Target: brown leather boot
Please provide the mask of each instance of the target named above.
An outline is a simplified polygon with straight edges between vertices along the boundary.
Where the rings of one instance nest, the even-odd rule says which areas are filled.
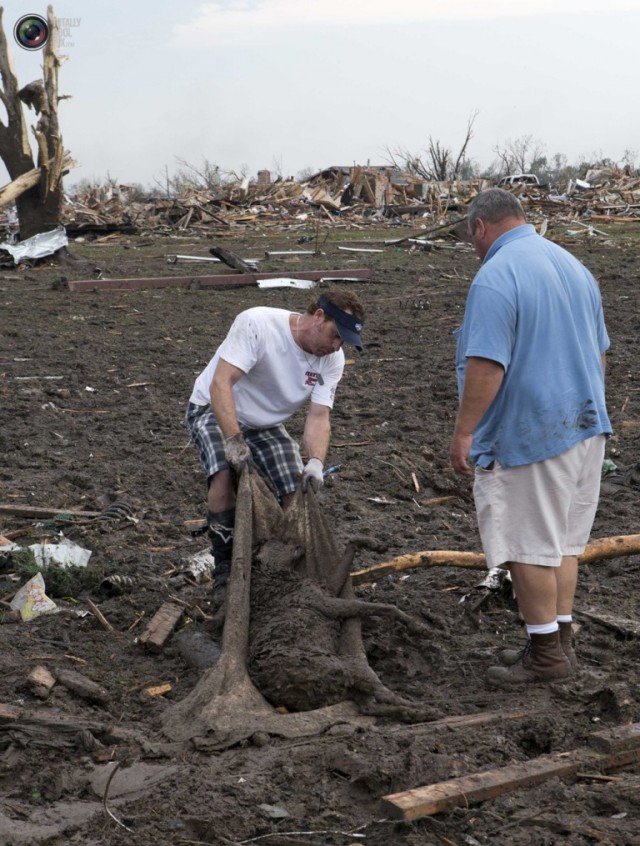
[[[560,644],[563,651],[571,666],[572,670],[576,670],[578,665],[577,657],[573,645],[572,624],[562,622],[558,624],[559,626],[559,634]],[[506,649],[501,651],[499,658],[502,664],[508,667],[518,663],[531,648],[530,641],[527,641],[523,647],[519,649]]]
[[[572,622],[559,622],[559,638],[561,647],[571,666],[572,670],[578,669],[578,662],[573,643],[573,637]]]
[[[548,634],[532,634],[520,660],[509,667],[490,667],[488,671],[488,678],[492,683],[503,684],[507,686],[558,680],[568,677],[571,673],[571,666],[561,647],[559,631]]]

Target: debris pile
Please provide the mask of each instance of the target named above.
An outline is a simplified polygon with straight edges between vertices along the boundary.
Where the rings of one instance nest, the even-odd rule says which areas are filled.
[[[302,181],[291,179],[272,180],[268,171],[261,171],[256,182],[246,178],[205,189],[193,188],[175,197],[143,195],[139,189],[111,182],[86,188],[65,200],[62,222],[70,238],[110,234],[230,234],[240,227],[255,228],[305,229],[317,224],[363,228],[372,225],[415,225],[418,219],[429,226],[448,220],[454,222],[465,216],[465,207],[478,192],[495,184],[487,179],[428,181],[392,166],[332,166]],[[570,179],[564,187],[515,183],[508,188],[521,199],[531,220],[558,219],[564,222],[582,220],[587,224],[640,221],[640,177],[616,168],[600,168],[587,171],[584,179]],[[9,232],[17,229],[16,212],[7,208],[2,209],[0,226]]]
[[[85,233],[104,234],[115,232],[130,234],[152,231],[156,234],[173,234],[188,231],[207,233],[228,231],[239,226],[277,226],[289,228],[305,228],[315,221],[334,224],[347,223],[358,226],[391,222],[409,221],[417,216],[433,221],[450,211],[460,211],[469,200],[490,183],[485,180],[445,182],[428,182],[390,167],[359,167],[331,167],[303,181],[289,180],[269,181],[261,171],[261,179],[251,184],[248,180],[218,186],[210,190],[193,189],[188,195],[170,198],[157,196],[141,198],[133,189],[119,185],[93,186],[66,200],[63,211],[64,225],[70,237],[77,237]]]

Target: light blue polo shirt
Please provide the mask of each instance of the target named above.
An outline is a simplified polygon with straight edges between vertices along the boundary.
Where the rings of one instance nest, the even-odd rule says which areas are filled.
[[[486,468],[496,459],[506,468],[536,462],[559,455],[581,441],[601,433],[612,434],[606,407],[601,355],[609,346],[598,285],[588,269],[566,250],[538,235],[532,225],[524,224],[503,234],[493,243],[471,285],[462,326],[456,331],[458,388],[461,397],[468,357],[480,357],[499,362],[505,369],[505,377],[497,395],[474,432],[470,460]]]

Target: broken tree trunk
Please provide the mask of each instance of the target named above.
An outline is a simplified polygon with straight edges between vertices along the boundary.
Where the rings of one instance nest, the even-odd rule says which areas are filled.
[[[41,179],[41,172],[39,168],[35,168],[21,175],[0,189],[0,207],[8,205],[16,201],[22,194],[38,185]],[[61,166],[65,172],[75,166],[75,162],[67,152],[66,152]],[[54,162],[49,162],[52,167]]]
[[[354,571],[351,575],[354,584],[369,582],[390,574],[421,567],[446,566],[474,569],[486,569],[486,557],[481,553],[435,550],[403,555],[382,563],[367,568]],[[640,554],[640,534],[638,535],[616,536],[600,539],[588,544],[583,554],[578,557],[578,564],[586,564],[617,557]]]
[[[291,738],[316,734],[339,722],[365,724],[372,714],[392,714],[408,720],[429,720],[435,715],[427,706],[406,701],[385,687],[368,665],[360,631],[360,618],[363,613],[389,614],[423,635],[430,629],[406,616],[397,607],[356,601],[348,574],[352,557],[341,555],[312,492],[298,492],[291,506],[285,513],[258,474],[245,469],[240,477],[236,513],[233,556],[220,658],[186,699],[171,708],[164,716],[164,733],[174,741],[213,734],[211,749],[228,747],[260,731]],[[275,709],[280,706],[291,712],[282,714]],[[262,551],[252,560],[255,546]]]
[[[7,122],[0,121],[0,154],[12,181],[4,190],[15,199],[18,213],[21,240],[58,228],[61,220],[63,196],[63,176],[74,164],[64,150],[58,122],[58,104],[61,98],[58,94],[58,72],[61,62],[57,53],[59,30],[52,9],[49,5],[47,13],[50,37],[43,50],[43,79],[34,81],[23,88],[19,88],[2,23],[2,9],[0,9],[0,73],[2,80],[0,99],[7,113]],[[37,159],[32,154],[23,107],[24,102],[40,116],[36,125],[31,127],[37,145]],[[31,174],[35,169],[39,175],[33,185]]]

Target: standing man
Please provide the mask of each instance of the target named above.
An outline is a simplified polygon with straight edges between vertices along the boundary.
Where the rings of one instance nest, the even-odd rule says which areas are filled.
[[[208,478],[208,520],[211,551],[215,559],[216,588],[213,601],[222,600],[230,571],[235,515],[235,490],[232,470],[239,473],[248,461],[252,461],[286,508],[300,482],[304,490],[309,483],[316,489],[323,484],[323,466],[330,442],[330,414],[345,362],[342,346],[346,342],[362,350],[361,334],[365,315],[361,299],[351,292],[332,289],[312,300],[304,314],[268,307],[254,307],[240,313],[208,365],[196,379],[186,413],[186,424]],[[306,462],[303,466],[299,447],[282,424],[309,399],[302,441]]]
[[[470,287],[463,323],[457,331],[457,364],[460,404],[450,448],[452,467],[460,475],[474,475],[474,493],[479,529],[488,567],[508,566],[529,639],[525,649],[504,654],[505,666],[489,668],[489,680],[505,686],[566,678],[577,665],[571,634],[572,611],[578,572],[577,556],[585,550],[596,512],[606,437],[611,434],[604,389],[605,352],[609,346],[599,288],[591,273],[569,252],[539,236],[525,218],[520,202],[509,192],[496,188],[483,191],[469,204],[468,229],[482,264]]]

